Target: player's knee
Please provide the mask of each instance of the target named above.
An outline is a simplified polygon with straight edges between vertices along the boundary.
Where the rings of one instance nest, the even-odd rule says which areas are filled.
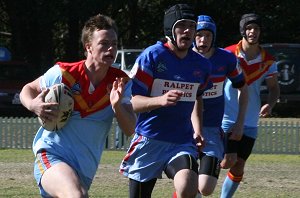
[[[221,168],[226,169],[233,167],[237,162],[237,154],[235,153],[226,153],[224,157],[224,158],[220,164],[221,166]]]
[[[213,190],[203,189],[200,191],[199,191],[201,195],[206,196],[210,196],[213,192]]]
[[[211,195],[214,191],[217,184],[218,179],[216,177],[205,175],[199,175],[199,178],[198,191],[202,194],[200,195],[207,196]]]
[[[235,165],[236,161],[235,160],[231,161],[226,160],[222,160],[221,164],[221,168],[223,169],[227,169],[231,168]]]
[[[212,194],[215,188],[215,186],[209,184],[205,186],[201,186],[199,185],[198,191],[199,191],[201,195],[206,196],[208,196]]]
[[[178,171],[174,177],[174,186],[176,190],[181,196],[182,197],[190,197],[192,196],[194,198],[194,195],[196,195],[198,190],[198,175],[193,170],[187,169],[180,169],[182,170]]]
[[[240,157],[235,164],[230,169],[230,171],[235,173],[236,175],[240,175],[244,173],[245,161],[240,159]]]
[[[68,190],[62,191],[57,193],[57,197],[72,198],[88,198],[88,194],[86,190],[78,189],[71,189],[73,190]]]

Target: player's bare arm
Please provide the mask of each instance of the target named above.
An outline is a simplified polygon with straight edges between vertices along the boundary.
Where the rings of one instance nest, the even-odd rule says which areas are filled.
[[[280,95],[280,90],[277,78],[277,74],[276,74],[271,78],[266,79],[266,83],[268,88],[268,96],[267,103],[261,107],[260,116],[261,117],[266,117],[271,115],[272,113],[272,109],[275,105]]]
[[[21,91],[20,95],[20,99],[23,105],[29,110],[33,112],[38,116],[45,120],[49,120],[50,121],[54,119],[58,116],[58,112],[57,108],[58,104],[56,103],[45,103],[45,99],[44,101],[46,94],[50,91],[47,89],[45,89],[41,91],[40,85],[39,84],[40,78],[38,78],[30,83],[26,84]]]
[[[129,136],[133,134],[134,132],[136,121],[136,116],[133,111],[132,105],[130,104],[122,104],[121,101],[123,97],[125,82],[126,81],[122,78],[117,78],[114,82],[111,90],[110,91],[110,99],[112,106],[113,111],[115,112],[115,116],[117,120],[120,127],[125,134],[125,135]]]
[[[230,130],[232,134],[231,135],[229,139],[233,140],[240,141],[243,135],[243,131],[244,121],[247,109],[248,101],[248,86],[245,84],[243,87],[239,88],[239,110],[235,124]]]
[[[132,99],[133,108],[135,112],[139,113],[144,112],[148,112],[161,107],[172,106],[176,105],[176,104],[180,99],[183,94],[183,92],[178,90],[171,90],[161,96],[153,97],[149,97],[138,95],[133,96]]]
[[[205,141],[204,138],[202,134],[202,125],[203,107],[203,103],[202,96],[200,96],[200,98],[199,96],[195,102],[194,108],[191,117],[191,119],[194,130],[194,139],[196,140],[196,144],[200,152],[205,145]]]

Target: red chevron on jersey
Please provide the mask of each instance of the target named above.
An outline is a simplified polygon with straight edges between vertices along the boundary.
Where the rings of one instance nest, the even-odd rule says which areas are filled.
[[[216,77],[218,76],[213,76],[209,79],[214,83],[216,83],[225,81],[226,77],[224,76]]]
[[[226,48],[228,50],[234,53],[238,58],[240,62],[241,67],[243,70],[246,81],[248,85],[260,78],[265,72],[267,72],[274,62],[275,61],[274,59],[265,49],[261,48],[261,59],[263,60],[256,63],[250,64],[243,58],[241,51],[242,51],[241,47],[242,43],[241,40],[238,44],[232,45]]]
[[[153,83],[153,77],[152,77],[147,73],[143,71],[140,69],[138,69],[136,73],[136,76],[135,77],[143,83],[149,88],[151,88]]]
[[[76,63],[64,63],[60,62],[56,63],[60,66],[62,73],[62,82],[70,87],[74,95],[74,102],[75,100],[74,109],[75,111],[79,111],[82,117],[84,117],[102,109],[110,105],[109,94],[108,90],[111,88],[114,81],[117,77],[124,77],[128,83],[129,78],[126,73],[116,68],[110,67],[105,77],[92,93],[89,93],[90,81],[85,71],[85,67],[84,65],[85,61],[81,61]]]

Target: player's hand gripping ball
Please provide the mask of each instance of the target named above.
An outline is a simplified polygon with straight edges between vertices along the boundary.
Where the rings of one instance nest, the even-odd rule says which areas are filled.
[[[39,122],[43,127],[49,131],[56,131],[60,129],[66,124],[70,117],[72,113],[74,106],[74,102],[73,95],[71,89],[67,86],[65,84],[61,83],[62,84],[56,84],[50,87],[48,93],[45,97],[45,102],[57,102],[59,105],[59,113],[57,118],[51,121],[46,120],[48,121],[42,120],[39,116],[38,118]]]

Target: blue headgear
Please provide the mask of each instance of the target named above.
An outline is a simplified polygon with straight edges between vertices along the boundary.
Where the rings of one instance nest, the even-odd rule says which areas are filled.
[[[215,23],[211,17],[206,15],[199,15],[198,18],[197,25],[197,29],[196,27],[197,32],[201,30],[207,30],[212,32],[213,36],[212,46],[216,45],[215,44],[216,38],[216,27]]]

